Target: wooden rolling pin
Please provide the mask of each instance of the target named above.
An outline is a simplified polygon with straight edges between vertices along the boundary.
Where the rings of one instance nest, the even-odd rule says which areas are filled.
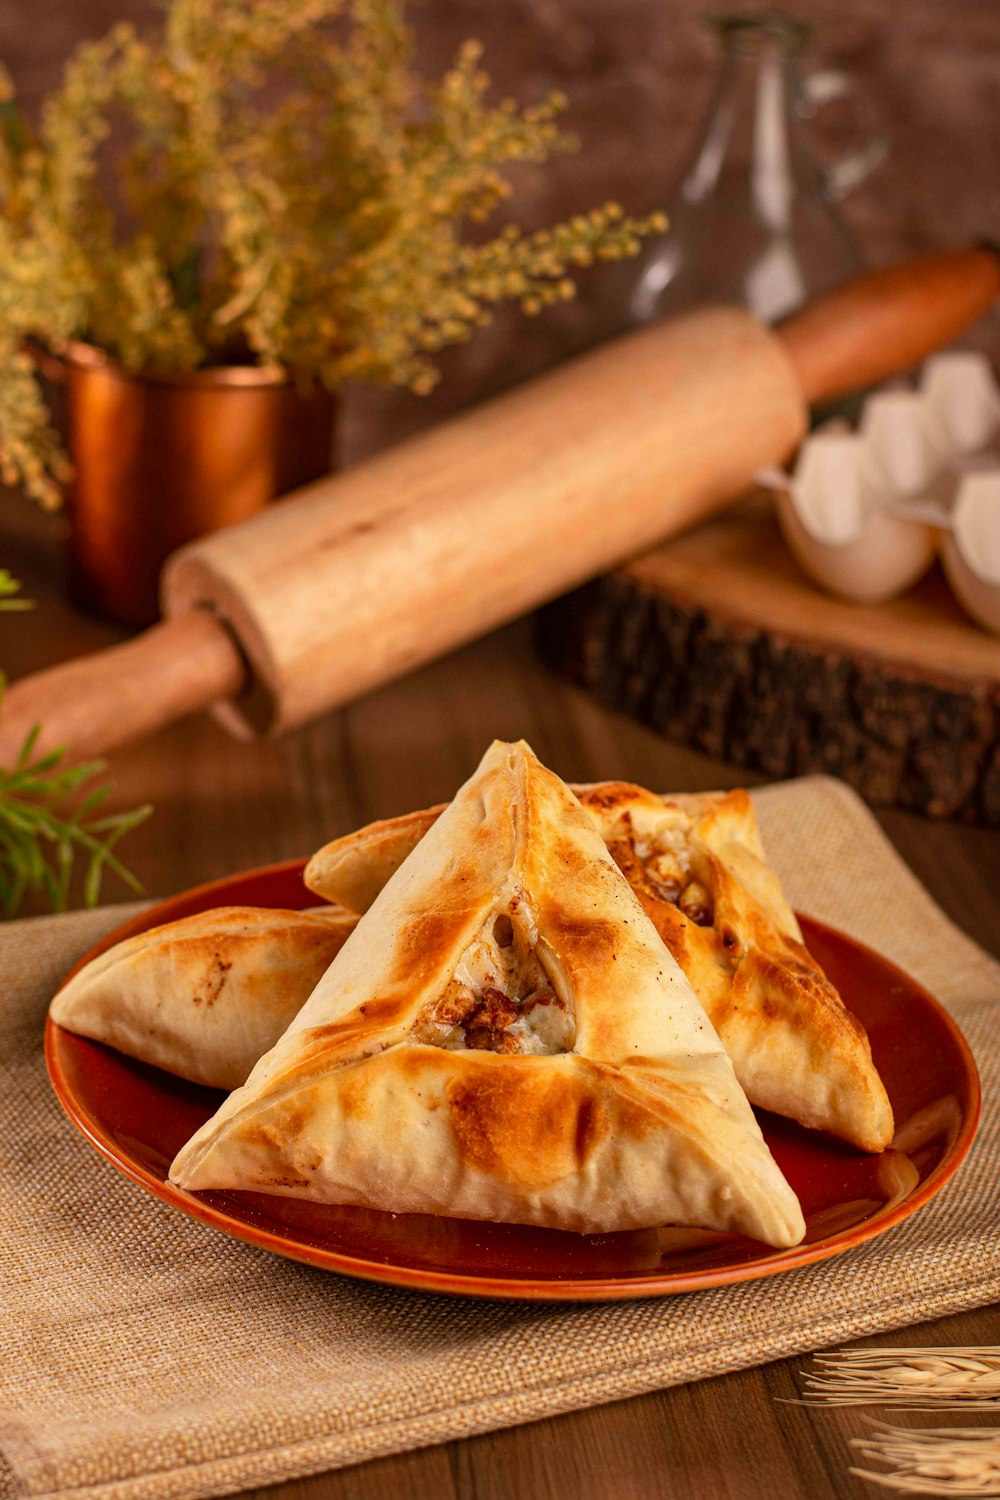
[[[738,308],[711,308],[623,337],[342,474],[315,483],[253,519],[182,548],[168,563],[163,577],[164,622],[133,641],[37,674],[10,687],[0,717],[0,763],[10,763],[33,724],[43,724],[42,747],[66,744],[75,758],[103,752],[209,704],[236,733],[280,734],[486,631],[709,514],[749,485],[759,467],[786,459],[804,434],[809,403],[846,393],[909,367],[980,316],[1000,293],[1000,260],[995,249],[979,247],[928,256],[848,282],[772,330]]]

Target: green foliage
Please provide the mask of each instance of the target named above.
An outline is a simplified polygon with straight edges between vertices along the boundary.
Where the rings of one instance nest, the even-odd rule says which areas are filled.
[[[468,241],[465,226],[480,223],[510,195],[509,167],[539,162],[574,145],[555,123],[565,101],[556,95],[534,107],[489,102],[478,44],[467,43],[436,88],[414,78],[400,0],[170,0],[161,38],[147,41],[126,24],[79,48],[32,132],[0,76],[0,477],[21,482],[44,504],[56,500],[63,464],[24,347],[31,338],[57,349],[72,337],[91,341],[130,368],[181,370],[236,361],[275,363],[336,390],[347,378],[402,384],[424,393],[438,378],[433,355],[489,321],[491,304],[514,299],[530,314],[573,294],[572,268],[632,254],[659,218],[637,223],[611,204],[548,231],[525,233],[510,225],[492,239]]]
[[[0,612],[20,612],[29,611],[34,608],[34,601],[19,597],[22,584],[12,577],[8,570],[0,568]]]
[[[152,812],[148,806],[125,812],[94,816],[112,789],[106,784],[90,789],[71,811],[59,811],[68,800],[78,795],[104,771],[104,761],[95,761],[72,767],[63,766],[63,749],[33,759],[38,729],[30,734],[13,769],[0,771],[0,906],[7,917],[16,912],[28,891],[42,894],[57,912],[66,909],[73,870],[77,855],[87,860],[82,899],[90,907],[98,902],[104,871],[112,870],[134,891],[141,891],[141,885],[112,851],[119,840]]]
[[[119,840],[151,814],[148,806],[126,812],[96,815],[112,789],[107,785],[92,786],[105,767],[101,760],[66,768],[62,748],[37,757],[34,753],[40,730],[36,727],[29,735],[12,770],[0,769],[0,909],[6,917],[15,914],[27,893],[40,893],[56,911],[66,909],[73,871],[78,856],[87,860],[82,897],[88,907],[97,903],[105,870],[111,870],[137,893],[143,888],[112,851]],[[0,611],[21,611],[33,608],[33,603],[18,597],[21,586],[5,569],[0,569]],[[66,806],[90,784],[90,790],[73,806]],[[0,699],[4,682],[0,676]]]

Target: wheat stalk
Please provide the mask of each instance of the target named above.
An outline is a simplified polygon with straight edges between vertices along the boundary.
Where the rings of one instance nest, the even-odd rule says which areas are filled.
[[[804,1373],[804,1396],[800,1404],[842,1406],[875,1404],[913,1410],[994,1410],[1000,1407],[1000,1347],[886,1348],[854,1350],[816,1356],[813,1370]]]
[[[951,1497],[977,1497],[1000,1496],[1000,1429],[906,1429],[875,1423],[872,1436],[851,1439],[851,1445],[866,1459],[890,1466],[889,1473],[851,1467],[850,1472],[872,1483],[899,1493]]]

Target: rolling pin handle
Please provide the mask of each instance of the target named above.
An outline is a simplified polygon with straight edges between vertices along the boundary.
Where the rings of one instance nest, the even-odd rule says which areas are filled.
[[[222,698],[236,698],[247,685],[247,669],[243,656],[228,627],[207,609],[194,609],[151,628],[140,636],[96,654],[63,663],[16,682],[6,692],[0,714],[0,766],[12,767],[31,729],[40,726],[36,755],[67,745],[73,761],[85,760],[151,733]]]
[[[990,309],[1000,294],[1000,252],[994,243],[985,240],[973,246],[925,255],[857,277],[821,296],[777,325],[776,332],[790,358],[808,403],[815,404],[868,388],[892,375],[911,368],[928,355],[943,347]]]

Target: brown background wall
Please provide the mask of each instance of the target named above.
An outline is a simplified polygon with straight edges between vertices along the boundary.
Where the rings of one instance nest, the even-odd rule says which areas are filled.
[[[568,121],[585,143],[579,155],[523,175],[516,217],[534,223],[614,196],[635,210],[653,206],[664,197],[686,154],[711,89],[713,45],[698,21],[706,0],[413,0],[410,13],[425,69],[440,71],[463,36],[476,35],[487,45],[487,64],[499,89],[530,101],[557,85],[572,98]],[[887,114],[894,141],[892,158],[846,205],[845,212],[869,261],[876,262],[924,247],[987,235],[1000,240],[1000,4],[992,0],[799,0],[786,8],[815,22],[818,32],[809,57],[817,63],[842,65],[862,77]],[[470,347],[448,356],[449,380],[429,402],[398,393],[355,392],[349,403],[344,445],[350,457],[555,360],[588,339],[591,300],[601,297],[601,277],[593,277],[579,306],[530,322],[512,316]],[[97,35],[121,15],[153,26],[160,8],[156,0],[8,0],[0,9],[0,51],[27,103],[36,102],[57,77],[62,61],[80,37]],[[994,320],[979,339],[1000,356],[1000,321]]]

